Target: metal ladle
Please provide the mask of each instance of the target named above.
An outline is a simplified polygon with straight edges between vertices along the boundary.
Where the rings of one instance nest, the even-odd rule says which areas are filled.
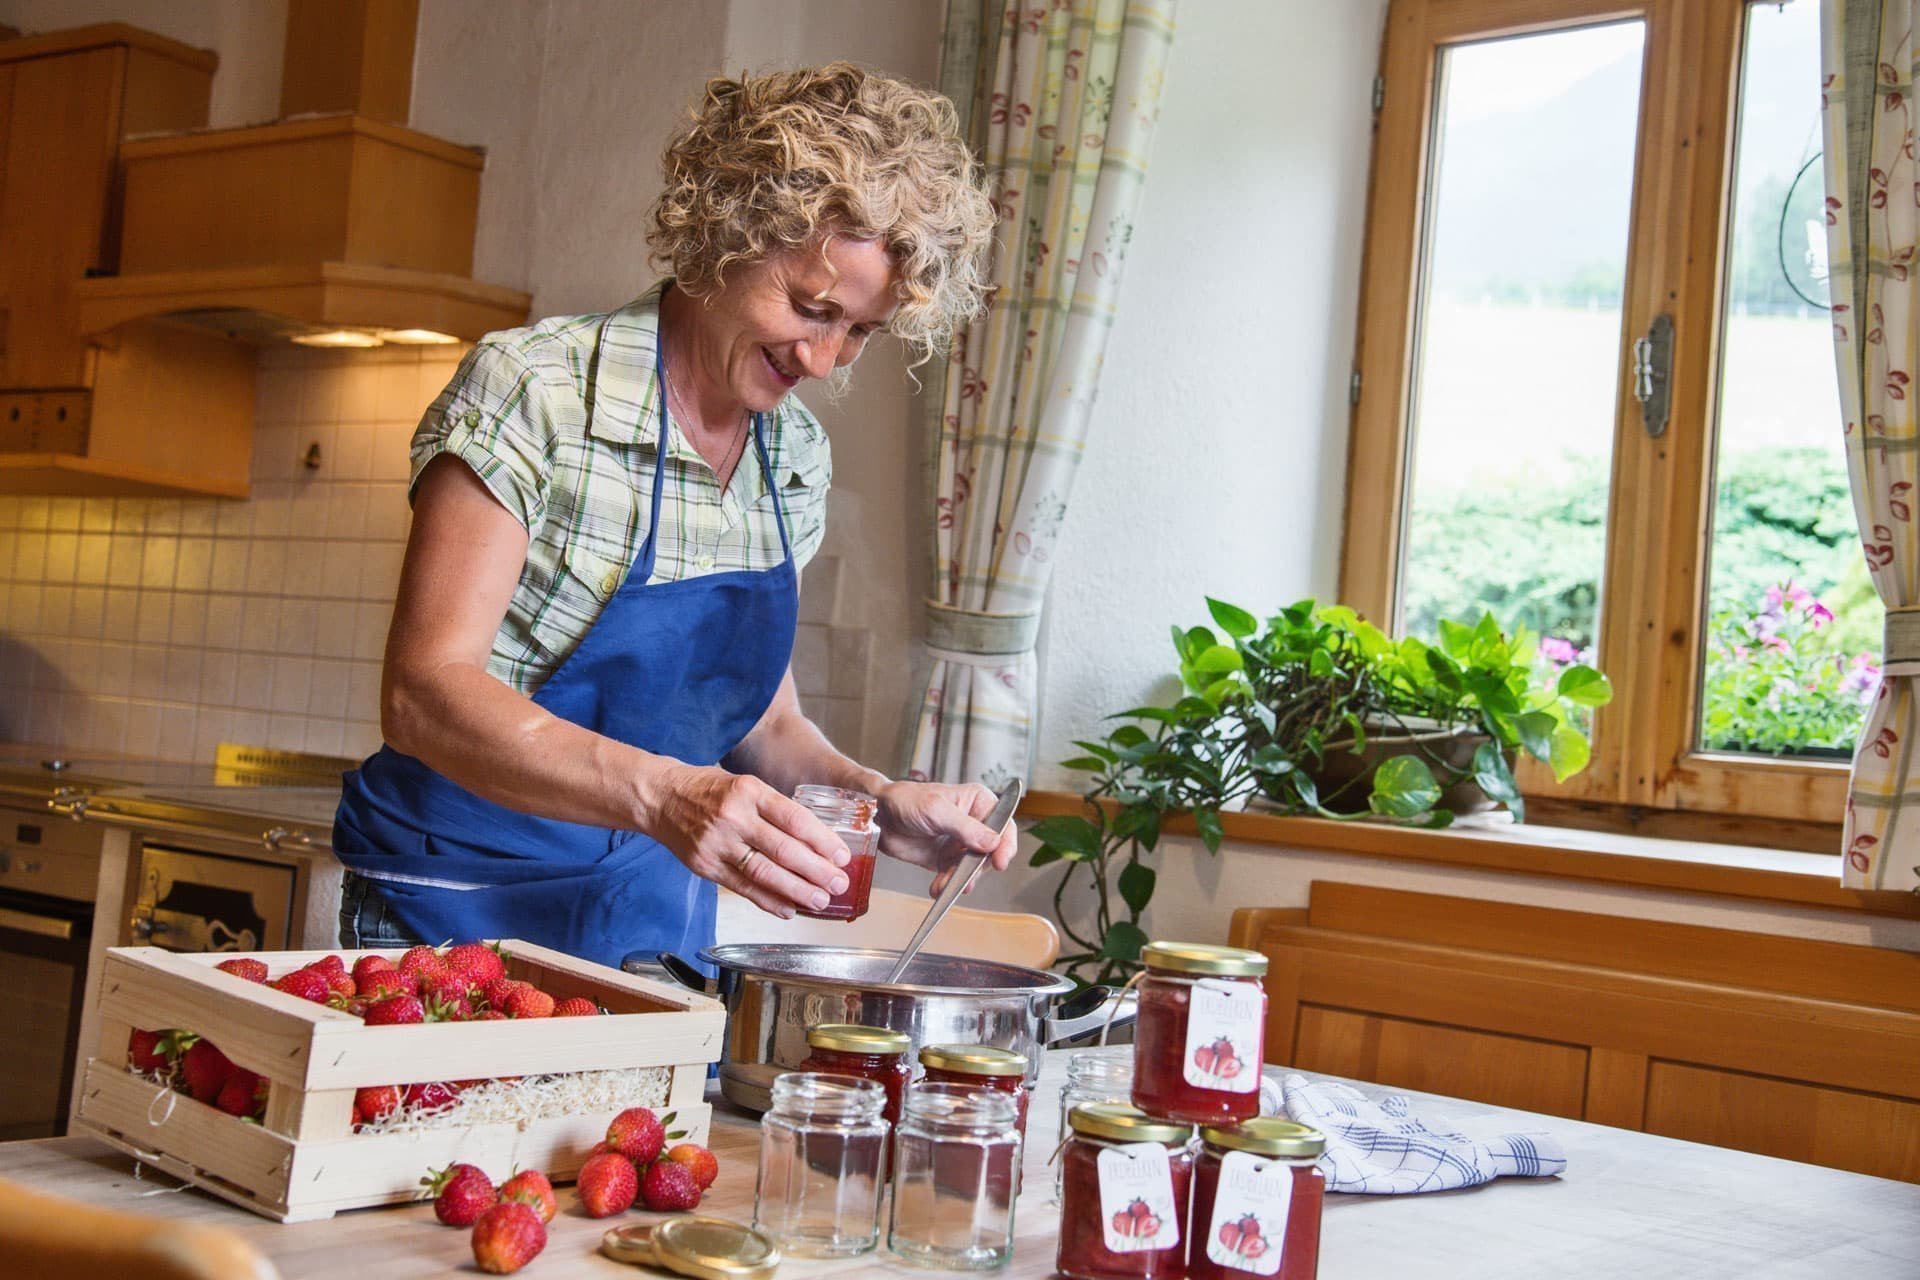
[[[972,883],[989,855],[984,853],[968,853],[955,866],[946,886],[937,897],[886,979],[887,984],[899,982],[909,966],[946,913]],[[996,803],[984,825],[998,834],[1011,819],[1023,792],[1023,783],[1015,777],[997,793]]]

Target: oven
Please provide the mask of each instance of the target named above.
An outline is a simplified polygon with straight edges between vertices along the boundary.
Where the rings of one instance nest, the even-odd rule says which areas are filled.
[[[32,812],[0,807],[0,1025],[6,1028],[7,1051],[0,1055],[0,1141],[64,1135],[76,1060],[101,855],[102,834],[98,829]]]
[[[130,942],[185,952],[285,950],[291,947],[297,879],[296,866],[215,851],[232,845],[210,834],[190,846],[178,837],[141,840],[137,855],[137,886],[129,922]]]

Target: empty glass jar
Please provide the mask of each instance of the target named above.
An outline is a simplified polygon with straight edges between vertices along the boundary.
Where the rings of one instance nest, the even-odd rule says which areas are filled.
[[[987,1270],[1004,1266],[1012,1256],[1016,1188],[1022,1150],[1013,1097],[971,1085],[921,1083],[908,1089],[904,1116],[895,1139],[895,1167],[889,1247],[896,1254],[919,1265],[952,1270]]]
[[[836,1075],[785,1073],[773,1081],[771,1108],[763,1118],[753,1226],[774,1239],[788,1255],[805,1257],[847,1256],[872,1250],[878,1243],[880,1202],[888,1126],[882,1115],[887,1091],[874,1081]]]
[[[849,882],[846,890],[832,896],[826,906],[817,910],[801,908],[797,913],[816,918],[850,921],[860,918],[868,909],[879,839],[877,816],[879,802],[872,795],[830,786],[807,783],[796,788],[793,796],[841,840],[852,856],[844,871]]]
[[[1082,1103],[1115,1103],[1126,1104],[1130,1102],[1134,1070],[1133,1051],[1130,1046],[1116,1049],[1089,1050],[1073,1054],[1068,1062],[1066,1082],[1060,1093],[1059,1135],[1063,1141],[1071,1132],[1068,1117],[1073,1107]],[[1064,1162],[1056,1157],[1054,1161],[1054,1198],[1057,1203],[1061,1197]]]

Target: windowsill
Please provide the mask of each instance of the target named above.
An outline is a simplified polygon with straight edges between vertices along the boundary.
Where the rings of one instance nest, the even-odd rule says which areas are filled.
[[[1229,812],[1220,815],[1228,842],[1328,852],[1764,900],[1920,919],[1920,895],[1893,891],[1860,891],[1841,887],[1839,855],[1628,835],[1572,828],[1513,823],[1502,815],[1489,819],[1467,819],[1448,829],[1430,830],[1373,823]],[[1029,794],[1018,812],[1023,819],[1083,814],[1083,799],[1072,792],[1038,791]],[[1179,818],[1165,826],[1170,835],[1195,835],[1191,818]]]

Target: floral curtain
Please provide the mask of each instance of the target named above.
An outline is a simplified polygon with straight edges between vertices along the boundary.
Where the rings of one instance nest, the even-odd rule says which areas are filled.
[[[1871,577],[1887,609],[1881,680],[1856,749],[1843,835],[1845,885],[1865,889],[1920,889],[1920,778],[1914,770],[1917,724],[1915,676],[1920,676],[1920,548],[1912,521],[1916,495],[1920,351],[1920,168],[1915,161],[1914,36],[1920,21],[1920,0],[1822,0],[1822,59],[1826,211],[1833,327],[1845,428],[1845,449],[1859,530]]]
[[[1029,0],[1003,8],[985,99],[974,106],[985,128],[984,160],[1000,216],[992,267],[994,302],[953,344],[934,456],[932,585],[926,607],[927,677],[910,748],[911,777],[996,784],[1029,771],[1037,680],[1035,645],[1053,548],[1059,536],[1088,427],[1144,176],[1173,34],[1175,0]]]

